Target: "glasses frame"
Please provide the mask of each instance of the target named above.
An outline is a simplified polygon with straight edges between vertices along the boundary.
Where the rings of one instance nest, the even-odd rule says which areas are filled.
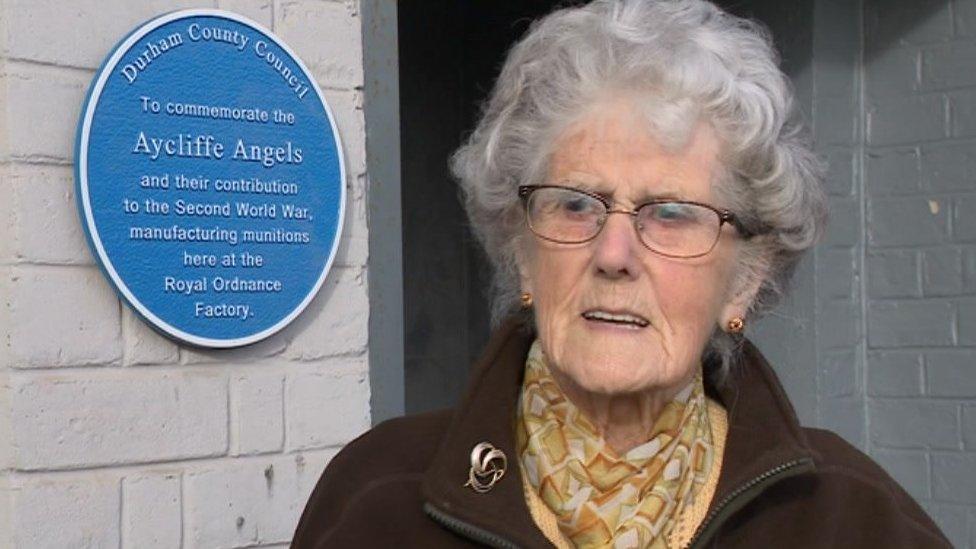
[[[720,209],[708,204],[694,201],[671,199],[655,199],[639,204],[633,209],[614,208],[611,200],[602,195],[581,189],[562,185],[546,184],[542,185],[523,185],[518,187],[518,195],[524,204],[526,217],[526,223],[531,231],[538,237],[551,242],[562,244],[581,244],[594,240],[601,232],[611,214],[625,214],[630,216],[639,242],[650,251],[665,257],[680,259],[690,259],[705,256],[713,250],[721,236],[721,226],[727,223],[735,227],[742,237],[749,238],[755,234],[744,226],[734,213],[726,209]],[[719,220],[719,224],[715,239],[707,250],[699,254],[687,255],[677,255],[662,252],[653,248],[645,242],[637,225],[638,211],[647,206],[666,203],[685,204],[703,207],[715,213]],[[588,196],[597,200],[605,206],[605,212],[599,222],[599,228],[593,236],[581,241],[564,241],[547,237],[537,232],[532,225],[529,213],[529,198],[535,191],[548,188],[559,189],[574,192]]]

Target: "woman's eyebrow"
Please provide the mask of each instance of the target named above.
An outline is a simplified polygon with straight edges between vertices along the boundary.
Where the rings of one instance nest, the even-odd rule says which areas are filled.
[[[627,198],[615,196],[611,184],[600,178],[589,176],[576,176],[572,174],[556,180],[553,184],[581,190],[603,197],[608,200],[616,203]],[[667,200],[692,200],[685,195],[669,186],[643,192],[630,202],[636,206],[656,201]]]
[[[665,200],[686,200],[686,198],[678,192],[667,190],[643,194],[639,199],[635,201],[635,204],[644,204],[650,202]]]

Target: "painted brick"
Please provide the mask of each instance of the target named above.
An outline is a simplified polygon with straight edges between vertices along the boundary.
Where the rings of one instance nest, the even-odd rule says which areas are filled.
[[[955,454],[933,454],[932,459],[932,477],[933,497],[942,501],[962,503],[972,503],[976,497],[976,475],[972,474],[976,469],[976,453],[957,453]]]
[[[143,375],[133,372],[120,379],[74,379],[57,376],[18,376],[13,382],[11,403],[17,468],[25,470],[71,468],[221,455],[227,451],[227,384],[225,379],[208,374],[160,375]]]
[[[0,193],[10,199],[0,201],[0,234],[5,235],[0,240],[0,266],[7,266],[19,261],[19,248],[17,240],[17,233],[19,229],[18,222],[19,215],[13,199],[12,199],[14,191],[9,176],[9,166],[3,164],[4,150],[4,140],[0,131]],[[0,101],[3,101],[3,89],[2,82],[0,82]],[[0,124],[3,124],[3,109],[0,107]],[[0,63],[0,75],[3,69]]]
[[[840,43],[852,37],[841,32],[834,32],[831,38],[815,36],[814,40],[822,39],[832,41],[829,48],[824,48],[812,59],[815,66],[814,92],[816,96],[841,99],[849,102],[855,97],[854,84],[858,69],[857,57],[853,54],[858,50],[843,47]],[[857,36],[855,32],[853,39]]]
[[[976,509],[970,508],[969,513],[969,547],[976,547]]]
[[[361,90],[352,91],[324,89],[323,94],[335,118],[335,122],[341,139],[343,143],[343,151],[346,163],[347,179],[365,172],[366,165],[364,146],[347,146],[346,143],[365,143],[365,122],[363,108],[363,96]]]
[[[928,456],[924,452],[918,451],[894,450],[879,450],[872,452],[871,457],[875,460],[911,495],[918,500],[930,497],[930,484]]]
[[[231,427],[233,435],[231,439],[231,453],[235,455],[278,451],[282,448],[284,432],[283,427],[283,390],[284,378],[282,374],[254,374],[233,376],[231,384]]]
[[[942,41],[951,35],[953,25],[948,8],[942,0],[917,0],[899,4],[897,9],[891,9],[890,2],[883,0],[867,0],[864,5],[865,40],[868,48],[888,47],[898,44],[918,44]]]
[[[953,240],[959,242],[976,242],[976,196],[964,196],[956,199],[954,205],[952,223]]]
[[[368,231],[366,189],[366,174],[353,177],[347,187],[347,201],[341,238],[334,265],[338,267],[352,267],[361,268],[367,266],[368,254]]]
[[[882,196],[910,194],[917,193],[920,186],[920,171],[918,149],[914,148],[908,148],[873,150],[868,152],[865,157],[865,183],[869,196]]]
[[[962,257],[961,251],[955,247],[946,249],[934,249],[922,251],[922,281],[923,293],[927,296],[944,296],[960,294],[963,290]]]
[[[947,346],[953,344],[953,308],[951,303],[932,301],[884,301],[870,303],[868,310],[868,343],[871,348],[888,347],[886,348],[913,346]]]
[[[323,357],[364,353],[368,342],[366,336],[368,324],[368,292],[365,271],[353,268],[333,268],[322,287],[303,315],[284,330],[292,337],[285,354],[290,358],[304,360],[315,360]]]
[[[9,108],[9,96],[6,78],[7,69],[6,68],[7,62],[0,53],[0,105],[4,105],[6,108],[0,108],[0,128],[8,128],[8,120],[12,114]],[[9,151],[10,147],[9,138],[6,131],[0,131],[0,162],[5,162],[9,161]],[[0,31],[0,52],[5,48],[5,32]],[[3,174],[3,168],[0,168],[0,174]],[[6,9],[0,6],[0,10]]]
[[[823,428],[833,431],[853,445],[864,450],[866,445],[864,412],[863,400],[855,397],[843,397],[839,398],[824,398],[820,404],[820,424]]]
[[[0,441],[5,441],[0,447],[0,467],[4,471],[12,470],[15,462],[14,449],[10,441],[14,440],[12,433],[12,419],[9,412],[10,408],[11,394],[9,382],[9,375],[5,368],[0,373]],[[0,533],[4,532],[6,528],[9,532],[9,513],[5,514],[10,501],[4,495],[6,488],[6,475],[0,475]],[[4,538],[0,534],[0,548],[4,543]]]
[[[868,97],[874,98],[893,95],[906,95],[917,92],[920,88],[918,75],[921,58],[918,47],[887,47],[882,49],[873,51],[865,60],[865,86]]]
[[[303,1],[299,2],[283,2],[275,12],[275,32],[289,44],[302,59],[322,87],[351,89],[362,86],[364,82],[360,22],[355,10],[343,3]],[[310,27],[316,31],[309,32]]]
[[[873,200],[869,203],[867,230],[869,243],[878,246],[912,246],[938,244],[946,240],[948,232],[948,205],[944,200],[920,198],[890,198]]]
[[[180,547],[182,534],[181,477],[177,474],[155,474],[126,477],[122,480],[123,517],[122,522],[122,549],[160,549]]]
[[[0,476],[0,546],[7,547],[14,547],[14,533],[12,496],[13,490],[10,488],[7,476]]]
[[[813,129],[815,140],[820,146],[853,146],[855,134],[858,130],[859,114],[854,107],[853,101],[848,98],[826,97],[815,95],[813,99],[813,112],[818,113],[831,113],[831,116],[819,117],[813,121]]]
[[[190,365],[205,364],[222,364],[227,363],[234,364],[253,363],[263,359],[280,355],[287,345],[286,329],[261,341],[245,347],[230,349],[208,349],[184,346],[180,350],[180,359],[182,364]],[[304,312],[297,318],[301,319],[308,312]]]
[[[943,533],[947,537],[954,547],[960,548],[965,547],[966,525],[967,517],[966,506],[927,501],[923,503],[923,507]]]
[[[953,350],[951,351],[930,351],[925,354],[926,385],[928,394],[935,396],[958,397],[976,397],[976,362],[973,351],[967,350]]]
[[[268,0],[217,0],[217,5],[219,8],[234,12],[244,16],[254,21],[267,28],[271,29],[274,23],[273,16],[272,2]]]
[[[817,328],[819,336],[819,343],[823,349],[846,349],[855,345],[861,336],[860,321],[860,307],[853,301],[845,300],[843,301],[831,301],[824,304],[821,312],[817,317]]]
[[[14,548],[106,548],[119,546],[119,521],[120,509],[119,486],[117,480],[96,480],[90,481],[28,484],[15,491],[13,504]]]
[[[222,466],[216,465],[184,476],[185,542],[188,548],[240,547],[289,542],[307,499],[333,451],[308,455],[270,457]]]
[[[821,360],[821,368],[820,373],[821,381],[820,386],[823,396],[830,397],[852,396],[859,392],[857,361],[855,350],[827,352]]]
[[[875,250],[869,252],[867,256],[868,295],[873,298],[913,297],[921,295],[918,264],[918,254],[914,251],[888,250]]]
[[[4,296],[5,311],[8,316],[9,330],[5,330],[6,344],[0,348],[0,353],[9,353],[5,360],[8,365],[22,368],[72,366],[115,363],[121,359],[119,305],[117,298],[97,269],[82,267],[13,267],[0,271],[0,295]]]
[[[971,189],[976,178],[976,156],[973,143],[940,143],[924,147],[921,152],[921,177],[922,187],[926,190],[936,192],[948,192]],[[974,104],[976,104],[976,97],[974,97]]]
[[[855,289],[855,260],[853,248],[833,249],[818,250],[818,259],[816,263],[818,291],[825,298],[833,300],[849,300],[854,299]]]
[[[976,95],[976,91],[972,90],[960,90],[951,92],[947,95],[950,108],[950,136],[958,138],[967,138],[976,136]]]
[[[958,314],[957,327],[958,341],[960,345],[976,345],[976,301],[960,301],[958,304]]]
[[[824,182],[825,188],[830,196],[849,197],[853,195],[854,191],[854,178],[853,157],[849,150],[830,150],[826,153],[827,159],[827,171]]]
[[[828,247],[850,247],[859,243],[861,231],[861,220],[860,205],[858,201],[852,198],[842,198],[831,196],[828,202],[831,217],[827,227],[824,242]]]
[[[8,55],[15,58],[26,59],[55,64],[91,68],[97,68],[118,40],[139,24],[157,15],[185,7],[200,7],[201,2],[190,0],[150,0],[139,2],[128,2],[124,0],[75,0],[67,10],[64,4],[55,0],[10,0],[5,7],[8,20],[4,23],[8,34]],[[112,14],[108,17],[92,16],[99,13]]]
[[[962,37],[972,37],[976,36],[976,4],[971,0],[961,0],[953,3],[953,8],[955,28],[955,35]]]
[[[84,265],[94,264],[80,224],[74,193],[74,181],[69,167],[10,165],[0,185],[4,198],[0,211],[6,210],[4,221],[8,228],[4,232],[4,240],[8,241],[9,252],[0,257],[0,261]]]
[[[814,3],[814,17],[816,21],[830,21],[830,25],[815,25],[813,29],[814,33],[814,48],[817,53],[836,49],[850,54],[860,48],[861,27],[860,23],[861,13],[861,6],[842,0],[828,0]]]
[[[369,426],[369,389],[366,381],[368,310],[366,265],[368,257],[361,26],[358,1],[282,0],[145,0],[80,0],[66,4],[48,0],[0,2],[0,233],[0,367],[18,367],[0,380],[0,441],[0,494],[0,547],[286,547],[300,512],[323,467],[338,448],[284,456],[285,375],[335,374],[346,391],[333,399],[296,392],[307,405],[288,408],[297,425],[290,432],[300,444],[318,444],[329,436],[346,440]],[[75,125],[93,71],[120,37],[149,17],[189,5],[230,9],[276,29],[308,65],[324,87],[343,140],[349,202],[336,266],[347,267],[349,283],[317,303],[299,319],[310,333],[290,329],[248,348],[222,351],[181,347],[152,331],[120,303],[94,266],[75,211],[71,170]],[[339,372],[312,359],[345,354],[346,373],[362,378],[348,387]],[[342,426],[325,428],[310,416],[334,416]],[[38,477],[73,481],[39,485]],[[264,463],[274,464],[270,478],[264,476]],[[35,370],[63,366],[84,370]],[[246,469],[260,467],[256,476]]]
[[[963,407],[963,435],[964,447],[968,450],[976,450],[976,405],[967,405]]]
[[[341,445],[351,440],[369,428],[369,411],[368,402],[369,386],[365,374],[361,372],[324,372],[291,374],[286,381],[286,447],[288,451]],[[323,414],[322,403],[329,403],[329,412]]]
[[[918,353],[910,352],[893,352],[884,351],[869,353],[867,361],[868,367],[868,394],[875,396],[918,396],[922,394],[923,378],[922,356]]]
[[[179,347],[172,341],[161,335],[153,329],[126,305],[122,309],[122,337],[124,345],[123,363],[128,366],[143,365],[171,364],[179,361]]]
[[[963,252],[962,262],[964,291],[971,293],[976,292],[976,247],[967,247]]]
[[[945,110],[945,98],[941,95],[931,94],[922,96],[893,97],[871,100],[867,115],[867,135],[869,145],[876,146],[900,144],[940,139],[946,137]]]
[[[921,85],[924,90],[970,87],[976,85],[976,78],[973,74],[972,67],[976,61],[976,43],[959,41],[948,44],[930,46],[923,49],[921,55]]]
[[[917,400],[897,400],[875,399],[869,403],[869,420],[871,441],[875,445],[894,448],[932,448],[955,449],[959,447],[960,439],[960,430],[958,408],[955,404]]]
[[[92,77],[90,73],[79,71],[63,71],[52,67],[7,65],[7,98],[10,105],[17,105],[17,115],[7,118],[7,136],[9,140],[9,154],[14,160],[32,161],[36,160],[69,163],[73,157],[75,134],[74,130],[86,92]]]

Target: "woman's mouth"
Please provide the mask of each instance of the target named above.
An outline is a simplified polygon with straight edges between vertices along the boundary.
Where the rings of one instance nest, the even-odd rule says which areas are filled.
[[[582,313],[582,317],[587,320],[592,321],[609,323],[617,325],[635,328],[643,328],[651,324],[646,318],[632,313],[618,312],[612,312],[601,310],[589,310]]]

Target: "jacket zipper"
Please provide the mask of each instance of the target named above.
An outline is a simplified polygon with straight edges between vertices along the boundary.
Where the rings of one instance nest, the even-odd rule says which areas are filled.
[[[478,527],[450,515],[435,507],[429,503],[425,503],[423,508],[426,514],[439,523],[451,530],[463,536],[486,545],[501,549],[519,549],[518,545],[494,533]]]
[[[741,485],[718,503],[697,528],[690,542],[686,547],[695,547],[703,539],[699,539],[707,530],[712,522],[728,508],[729,504],[746,492],[752,491],[763,484],[769,484],[785,476],[793,476],[813,469],[813,460],[809,458],[803,458],[783,463],[766,471]],[[740,508],[731,508],[729,515]],[[790,471],[802,466],[800,470]]]
[[[695,547],[702,535],[716,518],[723,513],[734,500],[743,494],[765,484],[776,481],[778,477],[791,476],[812,470],[813,462],[809,457],[786,462],[764,472],[741,485],[718,503],[697,528],[690,542],[686,547]],[[430,517],[449,529],[465,537],[492,547],[503,549],[519,549],[519,546],[496,534],[449,515],[429,503],[424,503],[424,510]],[[732,512],[739,509],[733,508]],[[802,467],[795,471],[790,471]]]

